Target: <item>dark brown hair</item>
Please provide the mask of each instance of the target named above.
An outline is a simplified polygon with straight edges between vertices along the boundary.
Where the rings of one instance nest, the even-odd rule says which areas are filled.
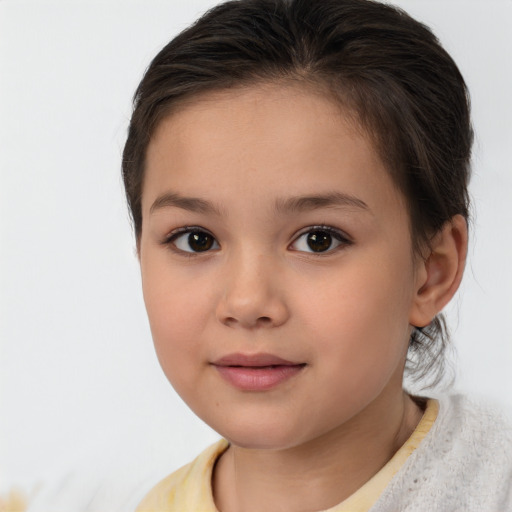
[[[428,28],[397,8],[369,0],[232,0],[219,5],[208,12],[164,47],[152,61],[135,93],[134,106],[122,163],[123,177],[137,241],[140,240],[142,225],[141,199],[147,146],[159,122],[187,99],[208,92],[263,83],[290,81],[303,83],[335,98],[373,140],[395,183],[406,199],[410,215],[414,250],[427,246],[431,236],[456,214],[462,214],[467,220],[469,203],[467,188],[470,174],[470,156],[473,137],[466,86],[457,66]],[[432,373],[431,385],[443,376],[444,351],[448,338],[443,317],[439,314],[428,327],[413,330],[407,365],[408,374],[418,381]]]

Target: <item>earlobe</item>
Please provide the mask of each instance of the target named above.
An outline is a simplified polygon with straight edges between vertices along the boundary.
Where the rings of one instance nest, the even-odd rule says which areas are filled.
[[[456,215],[444,225],[431,241],[430,252],[427,258],[419,263],[419,267],[417,271],[417,285],[410,315],[409,323],[416,327],[426,327],[451,299],[459,287],[463,275],[467,252],[468,235],[466,219],[461,215]]]

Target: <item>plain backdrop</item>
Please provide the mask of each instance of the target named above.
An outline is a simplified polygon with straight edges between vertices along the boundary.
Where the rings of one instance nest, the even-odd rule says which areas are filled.
[[[139,272],[120,175],[120,159],[130,113],[132,94],[152,56],[171,38],[215,2],[206,0],[86,1],[0,0],[0,482],[2,487],[49,481],[60,472],[90,464],[100,470],[126,476],[126,482],[144,477],[148,469],[162,476],[193,458],[203,448],[218,436],[191,414],[164,378],[153,351],[141,293]],[[393,2],[432,27],[461,69],[471,90],[476,138],[471,190],[474,204],[470,251],[464,285],[448,311],[457,353],[455,390],[481,395],[512,409],[512,336],[509,323],[512,318],[512,119],[512,0],[403,0]]]

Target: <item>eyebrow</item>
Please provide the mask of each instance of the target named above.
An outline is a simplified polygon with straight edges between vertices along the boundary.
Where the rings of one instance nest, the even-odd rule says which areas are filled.
[[[216,207],[213,203],[203,199],[191,197],[185,197],[173,192],[169,192],[158,197],[153,203],[150,208],[150,214],[155,212],[156,210],[168,207],[175,207],[196,213],[221,215],[220,208]]]
[[[337,192],[331,192],[325,194],[298,196],[282,199],[277,199],[275,205],[275,211],[279,213],[295,213],[305,211],[311,211],[316,209],[338,207],[353,208],[370,211],[369,207],[365,202],[358,198],[348,194]],[[221,215],[221,209],[209,201],[199,198],[182,196],[177,193],[169,192],[158,197],[153,203],[150,208],[150,214],[160,209],[168,207],[174,207],[197,213]]]
[[[357,197],[347,194],[339,192],[330,192],[330,193],[315,195],[300,196],[276,200],[276,211],[284,213],[308,211],[323,208],[340,207],[353,208],[370,211],[370,209],[366,203]]]

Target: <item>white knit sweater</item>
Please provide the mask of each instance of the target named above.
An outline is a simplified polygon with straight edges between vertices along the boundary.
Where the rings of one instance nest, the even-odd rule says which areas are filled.
[[[370,512],[512,512],[512,426],[496,413],[461,396],[456,395],[440,400],[439,415],[430,431],[392,480]]]

